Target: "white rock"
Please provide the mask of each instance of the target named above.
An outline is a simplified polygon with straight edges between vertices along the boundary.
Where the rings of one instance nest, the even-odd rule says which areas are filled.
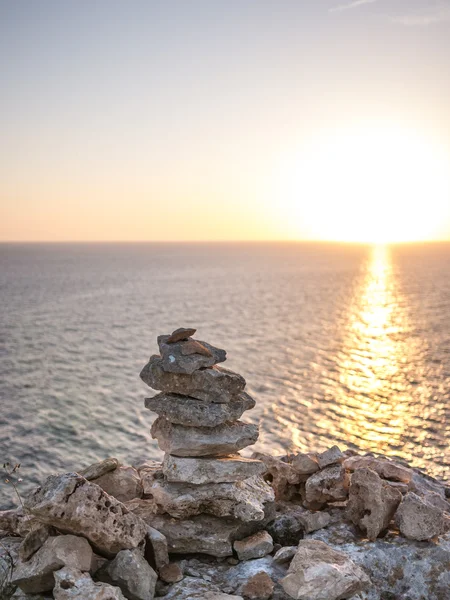
[[[105,492],[114,497],[121,502],[126,502],[136,498],[141,498],[143,494],[143,486],[137,470],[129,466],[122,466],[105,474],[98,478],[92,480],[95,484],[100,486]]]
[[[126,600],[125,596],[121,592],[120,588],[104,583],[94,583],[88,573],[83,573],[75,569],[65,567],[55,573],[55,586],[53,590],[54,599],[57,600]]]
[[[248,560],[257,558],[261,558],[272,552],[273,548],[273,539],[267,531],[260,531],[247,538],[234,542],[234,549],[238,556],[239,560]]]
[[[162,468],[164,475],[169,482],[186,482],[197,485],[211,483],[233,482],[246,479],[250,477],[264,474],[266,470],[265,464],[259,460],[243,458],[239,454],[222,457],[195,457],[191,458],[174,456],[166,454],[163,463]]]
[[[139,549],[120,551],[113,560],[108,563],[96,573],[96,578],[100,581],[119,587],[128,600],[153,600],[157,578],[157,575],[142,555]]]

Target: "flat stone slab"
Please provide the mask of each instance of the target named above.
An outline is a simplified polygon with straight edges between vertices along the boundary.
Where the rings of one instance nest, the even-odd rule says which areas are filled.
[[[215,347],[203,341],[191,339],[174,342],[169,342],[171,335],[160,335],[157,340],[162,359],[162,365],[164,370],[168,372],[191,374],[195,371],[201,368],[210,367],[226,360],[226,351]]]
[[[246,447],[252,445],[257,441],[259,433],[257,425],[242,422],[228,423],[214,427],[187,427],[171,423],[163,417],[158,417],[153,424],[151,430],[152,437],[157,439],[160,449],[172,455],[190,457],[233,454]]]
[[[264,504],[275,500],[272,488],[261,477],[257,476],[243,481],[200,485],[167,482],[163,479],[154,479],[150,492],[159,513],[166,513],[175,518],[182,519],[205,513],[218,517],[231,517],[245,521],[258,521],[264,519]]]
[[[185,482],[200,485],[198,484],[229,482],[244,480],[250,477],[261,475],[265,473],[266,467],[262,461],[244,458],[237,454],[220,458],[214,458],[196,457],[192,458],[180,457],[166,454],[162,466],[163,473],[167,481],[172,482]]]
[[[228,422],[232,422],[238,420],[246,410],[250,410],[255,406],[255,402],[249,395],[244,392],[236,399],[228,403],[216,404],[209,403],[193,398],[176,394],[168,393],[163,393],[150,398],[145,399],[145,407],[170,421],[170,422],[187,426],[214,427]]]
[[[169,393],[174,393],[195,398],[206,402],[221,403],[227,403],[234,399],[242,393],[246,384],[245,379],[240,375],[222,367],[215,366],[195,371],[190,375],[179,373],[166,372],[163,367],[163,361],[159,355],[153,355],[140,374],[141,379],[149,386],[154,389]]]
[[[196,329],[192,328],[179,328],[174,330],[167,340],[167,343],[174,343],[188,339],[196,333]]]

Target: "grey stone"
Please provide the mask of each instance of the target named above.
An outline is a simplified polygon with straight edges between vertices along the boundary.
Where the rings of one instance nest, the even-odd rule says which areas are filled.
[[[369,540],[375,540],[388,526],[402,498],[401,492],[392,488],[389,484],[382,480],[376,472],[366,468],[360,468],[353,473],[349,490],[348,515],[351,521],[363,531],[367,533]]]
[[[220,593],[220,589],[212,583],[196,577],[185,577],[182,581],[171,586],[166,596],[164,596],[165,600],[205,600],[205,595],[209,592]]]
[[[262,571],[249,578],[249,579],[242,588],[242,595],[248,600],[268,600],[272,597],[274,589],[274,584],[269,575],[266,572]]]
[[[163,368],[161,356],[153,355],[140,374],[141,379],[153,389],[169,393],[174,393],[195,398],[209,403],[227,403],[239,396],[244,390],[246,383],[244,378],[240,375],[224,368],[215,366],[211,368],[194,371],[191,375],[166,372]]]
[[[167,343],[174,343],[185,340],[196,334],[196,329],[192,328],[185,328],[181,327],[173,331],[171,335],[167,338]]]
[[[287,463],[276,457],[264,453],[254,452],[252,458],[260,460],[266,465],[267,472],[271,477],[271,485],[274,491],[277,500],[286,498],[290,498],[292,494],[296,492],[294,486],[300,482],[299,474],[295,471],[291,464]]]
[[[234,541],[234,549],[238,556],[239,560],[248,560],[258,558],[262,558],[273,551],[273,539],[267,531],[263,530],[241,540]]]
[[[344,456],[338,446],[335,445],[323,452],[316,455],[317,460],[320,470],[328,466],[335,464],[339,464],[343,462]]]
[[[193,340],[181,341],[173,343],[167,343],[171,336],[165,335],[159,335],[157,340],[162,360],[162,367],[166,372],[190,374],[199,369],[212,366],[226,360],[226,352],[203,341]],[[186,344],[192,346],[192,341],[197,341],[203,348],[210,352],[210,356],[206,355],[203,351],[197,352],[191,354],[186,352],[185,348]]]
[[[189,482],[192,484],[199,484],[229,482],[244,480],[250,477],[264,474],[266,470],[265,464],[258,460],[243,458],[239,454],[216,458],[198,457],[190,458],[173,456],[166,453],[162,466],[162,470],[168,482]]]
[[[204,600],[243,600],[242,596],[239,596],[222,593],[212,592],[207,592],[204,596]]]
[[[153,527],[149,526],[147,530],[145,556],[149,563],[159,572],[163,567],[169,563],[168,546],[166,537],[160,532]]]
[[[229,423],[212,428],[208,427],[185,427],[173,424],[162,417],[158,417],[152,425],[151,432],[153,438],[157,438],[159,447],[165,452],[179,456],[194,456],[225,455],[232,454],[256,442],[258,438],[258,426],[238,421],[234,423]]]
[[[227,403],[209,403],[193,398],[164,392],[145,400],[145,406],[150,410],[165,418],[170,422],[186,426],[203,427],[213,427],[238,420],[245,411],[252,409],[255,405],[255,401],[246,393],[242,393],[235,399]]]
[[[29,532],[24,539],[20,546],[19,551],[19,556],[21,561],[25,562],[38,550],[39,550],[48,538],[51,532],[51,527],[44,525]]]
[[[93,553],[91,547],[86,539],[70,535],[61,536],[48,538],[40,549],[26,562],[19,561],[14,570],[11,582],[19,587],[26,593],[39,593],[51,590],[54,585],[54,572],[66,566],[85,571],[90,571]]]
[[[325,511],[313,511],[306,510],[299,512],[297,518],[303,529],[305,533],[310,533],[328,526],[331,521],[331,517],[329,513]]]
[[[305,486],[305,507],[314,509],[320,508],[329,502],[341,501],[347,499],[350,480],[349,476],[345,469],[340,465],[332,465],[311,475],[307,480]]]
[[[440,534],[444,531],[444,514],[441,509],[428,503],[428,502],[413,492],[409,492],[403,499],[395,515],[395,520],[402,534],[409,539],[418,540],[428,540]]]
[[[274,500],[273,489],[260,477],[252,477],[243,481],[198,485],[183,483],[171,483],[164,480],[155,480],[151,488],[151,493],[160,513],[166,513],[175,518],[181,519],[205,513],[220,517],[225,517],[229,516],[246,521],[260,520],[264,518],[264,504]]]
[[[119,467],[119,461],[115,458],[111,457],[104,460],[98,463],[93,464],[78,473],[88,480],[92,480],[100,477],[114,470]]]
[[[381,477],[385,479],[406,483],[410,482],[412,475],[412,471],[408,468],[384,457],[375,457],[370,455],[364,456],[355,455],[345,459],[343,463],[344,468],[351,471],[361,468],[368,468],[376,472]]]
[[[114,470],[105,474],[100,477],[93,480],[93,483],[100,486],[106,493],[114,497],[121,502],[126,502],[136,498],[141,498],[143,494],[143,486],[137,470],[129,466],[121,466]]]
[[[55,572],[55,586],[53,590],[54,600],[126,600],[120,589],[120,588],[104,583],[98,582],[94,583],[89,574],[72,568],[64,568]]]
[[[294,455],[292,459],[292,466],[297,473],[302,476],[306,476],[314,473],[319,470],[319,466],[316,454],[310,453],[299,453]]]
[[[277,543],[286,546],[298,544],[299,540],[303,538],[303,527],[296,517],[286,514],[277,515],[272,522],[268,524],[267,529],[276,544]]]
[[[139,549],[120,551],[113,560],[106,564],[104,568],[100,569],[96,574],[96,578],[100,581],[119,587],[125,597],[129,600],[153,600],[155,591],[155,587],[158,576],[145,559]]]
[[[141,519],[131,512],[120,502],[106,493],[97,485],[74,473],[69,473],[64,475],[48,477],[45,483],[26,499],[25,505],[27,509],[43,523],[51,525],[62,531],[86,537],[91,543],[96,551],[100,554],[108,556],[114,555],[122,549],[130,549],[138,546],[143,540],[147,532],[147,526]]]
[[[159,575],[162,580],[168,583],[176,583],[182,580],[184,576],[181,568],[179,564],[175,563],[171,563],[164,566],[161,570]]]
[[[299,544],[297,551],[289,567],[288,574],[281,582],[284,589],[292,598],[299,600],[339,600],[348,598],[367,589],[370,584],[370,580],[366,573],[344,553],[335,550],[323,542],[312,540],[302,540]]]
[[[275,563],[279,564],[283,564],[291,561],[295,554],[297,550],[297,545],[292,546],[285,546],[279,549],[275,554],[273,559]]]

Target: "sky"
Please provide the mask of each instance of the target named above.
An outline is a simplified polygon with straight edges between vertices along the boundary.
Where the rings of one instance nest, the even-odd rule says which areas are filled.
[[[177,240],[287,240],[398,241],[450,239],[450,0],[127,0],[0,0],[0,241]]]

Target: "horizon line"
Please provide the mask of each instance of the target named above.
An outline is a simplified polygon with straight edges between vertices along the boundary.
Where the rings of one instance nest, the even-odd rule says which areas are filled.
[[[272,243],[276,244],[287,243],[341,244],[352,245],[395,245],[418,244],[450,243],[450,238],[445,239],[427,240],[386,241],[359,241],[308,239],[250,239],[230,240],[226,239],[220,240],[123,240],[39,240],[0,240],[0,245],[13,244],[81,244],[184,244],[251,244]]]

